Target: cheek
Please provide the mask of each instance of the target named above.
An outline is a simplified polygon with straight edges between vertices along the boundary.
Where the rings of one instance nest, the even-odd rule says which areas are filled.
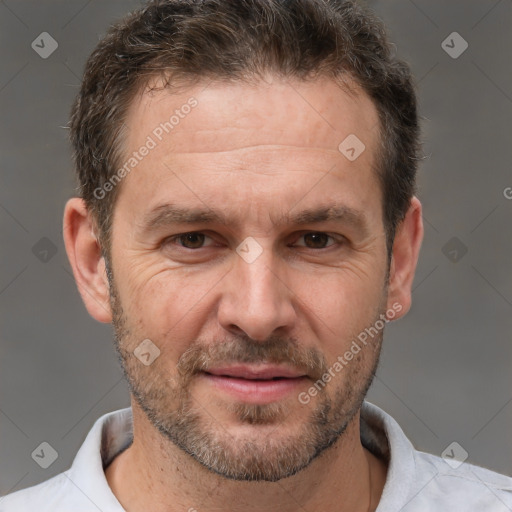
[[[371,322],[382,304],[384,289],[384,282],[375,275],[370,275],[364,279],[352,272],[341,269],[337,269],[327,273],[314,276],[302,274],[296,276],[295,283],[290,286],[294,291],[298,303],[303,305],[303,311],[318,324],[322,326],[324,331],[334,336],[343,336],[348,333],[353,333],[354,329],[364,327],[366,322]]]
[[[206,323],[208,314],[214,309],[212,302],[214,297],[215,285],[219,279],[205,271],[199,275],[193,275],[168,269],[148,278],[147,275],[131,276],[127,279],[133,286],[126,287],[122,302],[133,335],[142,339],[149,338],[163,351],[181,355],[192,341],[196,339],[202,327]]]
[[[330,276],[316,279],[307,278],[302,280],[300,291],[297,295],[302,299],[301,313],[306,323],[304,332],[312,331],[318,342],[318,346],[330,365],[349,350],[354,340],[358,340],[358,336],[368,328],[373,325],[384,303],[384,292],[382,284],[376,279],[367,281],[355,278],[352,274],[348,274],[341,272],[333,272]],[[353,359],[353,372],[361,365],[365,367],[369,364],[362,361],[373,361],[373,352],[365,349],[356,354],[349,354]],[[338,377],[337,382],[344,380]]]

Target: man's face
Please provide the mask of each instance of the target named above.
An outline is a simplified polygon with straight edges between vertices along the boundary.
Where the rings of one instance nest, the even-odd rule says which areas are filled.
[[[375,173],[379,129],[377,113],[369,98],[360,92],[352,97],[328,79],[309,82],[262,82],[257,85],[210,83],[174,95],[165,90],[139,95],[132,105],[126,123],[129,129],[125,149],[127,159],[142,146],[152,146],[123,181],[114,211],[111,256],[111,297],[118,348],[136,401],[157,430],[209,469],[230,478],[252,480],[277,480],[298,472],[335,441],[354,418],[370,384],[379,357],[382,329],[350,359],[332,369],[364,329],[373,325],[386,310],[387,259],[381,193]],[[153,363],[145,366],[133,353],[147,339],[143,346],[146,360],[160,351]],[[331,378],[312,393],[309,388],[331,368]],[[364,151],[354,160],[360,150],[353,135],[365,145]],[[174,113],[172,128],[161,129]],[[337,147],[350,135],[348,146]]]

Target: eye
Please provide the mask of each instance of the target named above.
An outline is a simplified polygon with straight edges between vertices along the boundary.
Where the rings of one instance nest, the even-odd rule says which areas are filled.
[[[205,246],[211,245],[213,241],[211,237],[199,232],[190,232],[173,236],[167,240],[168,243],[175,244],[187,249],[199,249]],[[208,240],[210,242],[205,244]]]
[[[321,232],[309,232],[311,233],[306,233],[299,238],[299,240],[303,239],[305,243],[301,244],[302,243],[294,244],[296,245],[313,249],[322,249],[333,245],[337,242],[333,237],[325,233]]]

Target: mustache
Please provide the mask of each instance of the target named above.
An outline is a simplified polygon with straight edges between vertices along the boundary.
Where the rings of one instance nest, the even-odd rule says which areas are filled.
[[[328,366],[324,356],[319,350],[311,347],[301,347],[296,339],[273,336],[264,341],[256,341],[247,336],[237,335],[219,342],[209,343],[198,341],[191,345],[180,357],[177,364],[178,372],[184,377],[191,377],[199,373],[221,365],[241,363],[291,365],[294,369],[299,370],[316,381],[322,377],[328,370]]]

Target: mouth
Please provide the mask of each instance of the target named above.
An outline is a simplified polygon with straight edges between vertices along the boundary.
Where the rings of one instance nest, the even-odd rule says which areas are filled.
[[[230,366],[211,368],[201,373],[203,377],[215,390],[247,403],[260,404],[270,403],[283,399],[299,388],[309,378],[302,372],[282,366],[266,365],[253,366],[249,365]]]

